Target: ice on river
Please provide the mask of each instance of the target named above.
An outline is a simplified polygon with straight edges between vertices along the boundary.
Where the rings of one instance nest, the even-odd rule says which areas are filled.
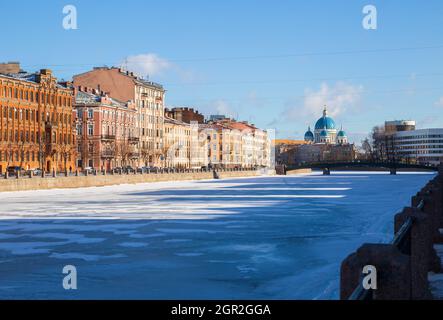
[[[355,173],[345,172],[330,175],[275,176],[239,179],[157,183],[67,190],[52,190],[0,193],[0,298],[113,299],[338,299],[340,262],[363,242],[385,242],[392,238],[393,216],[403,207],[409,205],[410,198],[434,176],[430,174],[400,174],[395,176],[364,172]],[[78,274],[78,291],[67,291],[62,288],[63,268],[67,264],[76,266]]]

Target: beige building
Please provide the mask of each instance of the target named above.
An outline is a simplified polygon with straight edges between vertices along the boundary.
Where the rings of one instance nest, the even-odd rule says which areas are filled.
[[[105,92],[108,96],[124,103],[132,102],[136,105],[137,111],[137,125],[139,141],[138,145],[139,159],[139,166],[163,166],[165,159],[163,152],[164,150],[164,111],[165,89],[160,85],[155,83],[141,78],[131,72],[114,67],[110,68],[105,67],[103,68],[95,68],[91,71],[78,75],[74,76],[74,84],[77,88],[82,87],[96,88],[101,91]]]
[[[237,168],[270,167],[271,163],[271,142],[266,131],[261,130],[246,122],[240,122],[230,119],[219,119],[200,126],[200,132],[207,136],[206,141],[208,152],[208,163],[215,167]]]
[[[165,166],[168,167],[192,169],[200,169],[200,168],[208,165],[208,146],[204,143],[206,139],[199,139],[199,126],[196,122],[191,124],[170,118],[166,116],[164,125],[165,129],[165,134],[164,138],[165,144],[165,148],[164,152],[165,156]]]
[[[191,168],[191,134],[192,132],[191,125],[175,119],[167,117],[165,117],[164,128],[164,162],[166,167],[173,168]]]

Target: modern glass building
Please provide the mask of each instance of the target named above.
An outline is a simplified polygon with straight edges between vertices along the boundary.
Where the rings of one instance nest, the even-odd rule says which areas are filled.
[[[437,128],[433,129],[424,129],[408,131],[399,131],[392,135],[392,140],[393,146],[397,157],[408,161],[421,163],[422,164],[438,164],[443,161],[443,128]]]

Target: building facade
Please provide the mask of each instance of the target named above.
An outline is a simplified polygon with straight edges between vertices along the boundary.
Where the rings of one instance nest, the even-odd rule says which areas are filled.
[[[393,148],[389,153],[394,153],[393,157],[397,160],[413,163],[437,165],[443,162],[443,128],[436,128],[434,129],[425,129],[413,130],[399,131],[393,134],[392,139],[392,144]]]
[[[86,87],[95,88],[106,93],[110,97],[124,103],[130,102],[134,103],[137,109],[137,126],[139,141],[138,145],[139,159],[139,166],[164,166],[164,148],[163,144],[164,130],[164,109],[165,91],[163,86],[141,78],[131,72],[123,70],[119,68],[105,68],[95,68],[91,71],[78,75],[74,76],[74,85],[77,87]]]
[[[271,167],[271,147],[272,143],[269,139],[267,132],[256,127],[246,122],[238,122],[232,119],[221,117],[219,120],[209,122],[200,126],[200,131],[202,135],[206,137],[206,141],[208,152],[208,164],[214,167],[235,168]]]
[[[294,163],[296,164],[300,164],[316,162],[348,162],[356,160],[356,150],[353,144],[338,145],[340,144],[305,144],[297,147],[294,151],[295,158]]]
[[[279,139],[274,141],[275,153],[276,163],[280,165],[284,164],[287,165],[295,165],[296,153],[297,149],[302,145],[309,144],[309,142],[302,140]]]
[[[174,168],[187,169],[191,168],[191,135],[193,132],[190,124],[165,116],[165,121],[164,128],[165,132],[164,139],[164,144],[165,166],[169,168]]]
[[[43,69],[39,72],[33,73],[20,72],[16,73],[0,74],[0,172],[4,173],[8,167],[18,167],[26,170],[39,168],[47,172],[58,171],[66,171],[75,169],[75,156],[76,152],[75,133],[73,127],[72,111],[73,95],[72,90],[57,83],[57,79],[53,75],[51,70]]]
[[[115,168],[130,166],[134,168],[138,166],[139,162],[139,157],[138,147],[139,141],[137,123],[137,111],[135,105],[131,102],[123,103],[109,97],[103,92],[101,92],[96,89],[76,88],[74,117],[76,122],[77,142],[77,167],[82,169],[89,168],[110,171]]]

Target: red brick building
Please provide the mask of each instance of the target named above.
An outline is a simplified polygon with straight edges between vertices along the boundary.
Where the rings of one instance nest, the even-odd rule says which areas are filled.
[[[70,89],[57,83],[57,79],[53,75],[51,70],[43,69],[36,73],[30,73],[22,72],[16,73],[0,74],[0,172],[4,173],[8,167],[19,167],[26,170],[40,168],[48,172],[75,169],[75,137],[73,129],[72,110],[73,93]],[[3,70],[12,70],[3,64]]]

